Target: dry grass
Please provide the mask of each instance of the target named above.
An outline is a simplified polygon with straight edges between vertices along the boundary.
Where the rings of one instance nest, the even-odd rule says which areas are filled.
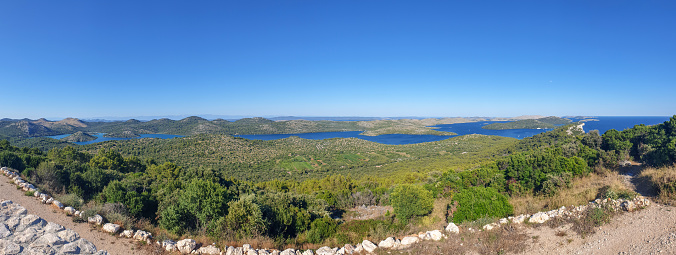
[[[448,239],[437,242],[422,242],[414,245],[412,248],[401,252],[405,254],[470,254],[474,253],[483,254],[494,254],[517,253],[523,252],[525,248],[524,241],[527,240],[527,235],[522,231],[510,225],[507,225],[493,231],[479,231],[473,233],[466,231],[458,235],[451,235]]]
[[[659,168],[648,168],[644,169],[638,177],[640,182],[645,182],[653,188],[657,190],[658,197],[658,201],[663,203],[672,205],[676,204],[676,165],[672,166]]]
[[[580,205],[585,204],[592,200],[596,199],[600,189],[606,186],[618,189],[626,189],[621,176],[617,172],[609,171],[602,174],[591,174],[585,177],[573,179],[572,188],[568,189],[561,189],[557,195],[551,197],[527,195],[518,197],[513,197],[510,201],[514,207],[514,214],[531,214],[540,211],[545,211],[559,208],[562,206]]]
[[[448,205],[452,199],[450,198],[439,198],[434,201],[434,206],[432,211],[429,215],[422,218],[419,224],[424,227],[430,229],[440,229],[444,228],[447,224],[446,218],[448,213]]]

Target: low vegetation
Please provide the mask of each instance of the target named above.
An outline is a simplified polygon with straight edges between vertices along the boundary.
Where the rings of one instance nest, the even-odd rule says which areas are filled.
[[[147,139],[109,142],[79,148],[67,147],[44,152],[38,149],[14,147],[6,140],[0,141],[0,165],[17,169],[30,181],[88,214],[100,213],[110,221],[152,228],[159,236],[173,238],[189,236],[202,240],[221,243],[252,242],[265,243],[280,247],[304,247],[354,242],[364,239],[416,233],[422,228],[444,220],[439,214],[462,224],[520,213],[529,213],[562,205],[581,204],[598,197],[621,198],[636,195],[615,186],[616,174],[612,170],[620,160],[636,160],[659,168],[645,171],[641,178],[652,181],[665,199],[674,195],[674,158],[672,146],[675,138],[676,115],[670,121],[654,126],[639,126],[623,131],[610,131],[600,137],[598,133],[570,132],[571,124],[522,140],[476,135],[457,137],[437,142],[413,145],[388,146],[352,139],[331,139],[319,141],[292,138],[275,141],[252,141],[220,135],[200,135],[168,140]],[[374,219],[343,221],[343,214],[358,205],[390,205],[394,210]],[[522,237],[503,228],[496,232],[484,234],[486,251],[511,251],[500,238],[519,241]],[[579,226],[600,225],[608,219],[607,211],[589,211]]]

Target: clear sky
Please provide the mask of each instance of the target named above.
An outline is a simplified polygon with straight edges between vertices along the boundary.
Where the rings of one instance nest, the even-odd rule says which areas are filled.
[[[0,1],[0,118],[79,117],[169,115],[336,116],[511,116],[532,114],[549,115],[676,115],[676,1],[585,0],[581,1],[393,1],[365,0],[175,1],[116,1]]]

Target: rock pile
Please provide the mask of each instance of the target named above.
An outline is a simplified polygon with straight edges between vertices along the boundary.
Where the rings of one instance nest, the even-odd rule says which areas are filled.
[[[55,223],[47,222],[41,218],[35,215],[28,214],[25,208],[8,200],[3,200],[0,204],[0,237],[0,254],[93,254],[100,255],[109,254],[105,251],[97,251],[95,245],[88,241],[79,237],[79,235],[73,231]]]

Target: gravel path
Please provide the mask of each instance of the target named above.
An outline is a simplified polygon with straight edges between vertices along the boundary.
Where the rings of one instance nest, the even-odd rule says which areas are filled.
[[[676,254],[676,208],[654,203],[645,209],[629,213],[624,213],[612,219],[611,223],[602,226],[592,235],[583,239],[570,229],[569,225],[554,229],[545,226],[528,230],[526,234],[532,238],[527,243],[527,254]]]
[[[137,248],[137,244],[129,239],[119,238],[97,230],[93,227],[86,223],[77,223],[73,222],[71,217],[67,216],[64,212],[55,209],[47,205],[42,204],[33,197],[25,196],[23,191],[16,189],[16,185],[11,183],[4,176],[0,180],[0,200],[10,200],[26,208],[29,214],[33,214],[38,216],[49,222],[57,223],[68,229],[71,229],[77,233],[83,238],[94,244],[98,250],[106,250],[112,255],[147,254],[147,253]]]
[[[541,227],[528,230],[527,234],[532,238],[527,242],[526,254],[676,254],[676,207],[653,203],[649,207],[635,212],[623,213],[613,218],[610,223],[602,226],[593,235],[583,238],[579,236],[567,225],[554,229],[547,227]],[[653,196],[657,194],[647,183],[643,183],[635,177],[641,172],[641,166],[633,162],[631,166],[621,167],[619,172],[623,175],[627,187],[645,196]]]

